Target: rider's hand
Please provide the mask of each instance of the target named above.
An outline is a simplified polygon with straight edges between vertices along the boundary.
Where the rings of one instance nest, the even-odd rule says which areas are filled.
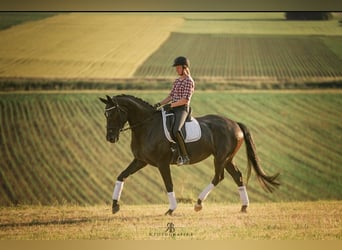
[[[172,110],[171,104],[167,104],[163,106],[163,109],[167,112],[171,110]]]
[[[153,106],[155,110],[159,110],[161,106],[161,104],[159,102],[153,105]]]

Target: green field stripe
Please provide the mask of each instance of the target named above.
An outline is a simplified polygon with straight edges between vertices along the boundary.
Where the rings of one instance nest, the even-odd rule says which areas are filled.
[[[7,206],[12,205],[16,203],[16,199],[14,195],[14,192],[11,187],[11,184],[8,179],[9,179],[7,174],[4,170],[0,169],[0,182],[1,186],[0,191],[0,206]]]
[[[297,154],[300,153],[301,157],[297,156],[296,157],[299,163],[304,164],[308,164],[312,166],[313,168],[318,170],[320,164],[325,165],[327,164],[326,160],[328,151],[326,151],[325,147],[320,146],[318,141],[315,142],[314,138],[317,136],[312,136],[308,137],[304,136],[306,135],[302,135],[298,138],[302,138],[292,145],[288,145],[293,147],[297,150]],[[330,176],[334,174],[334,171],[325,170],[320,172],[318,171],[313,171],[310,175],[315,176],[318,178],[325,178],[328,180]],[[325,157],[323,158],[319,156],[321,155],[315,152],[321,152]],[[307,159],[303,162],[300,160],[303,158]],[[310,146],[306,149],[306,145]],[[317,151],[315,149],[317,146]],[[305,116],[305,114],[302,115]],[[303,145],[301,146],[298,145]]]
[[[95,127],[93,123],[94,119],[95,119],[93,115],[86,110],[89,105],[89,100],[85,103],[73,99],[70,102],[72,106],[74,111],[73,116],[77,116],[78,124],[76,122],[74,125],[77,129],[80,134],[78,137],[77,135],[80,152],[78,153],[83,157],[82,161],[88,165],[97,164],[95,157],[88,157],[93,154],[88,154],[87,151],[93,152],[93,151],[100,143],[98,132],[93,128]],[[64,109],[65,111],[67,106],[63,105]],[[103,139],[102,142],[103,144]]]
[[[19,185],[16,187],[18,193],[22,194],[24,196],[20,197],[19,196],[20,202],[29,200],[36,201],[38,197],[35,195],[39,194],[40,189],[39,187],[39,181],[32,173],[32,167],[30,164],[32,157],[30,154],[27,154],[26,150],[30,145],[27,144],[28,141],[26,135],[29,131],[27,127],[27,121],[28,119],[27,114],[28,110],[26,108],[24,103],[17,100],[12,103],[11,105],[13,109],[12,129],[15,128],[13,135],[14,136],[12,145],[15,149],[15,156],[17,159],[18,168],[20,172],[18,183]],[[35,185],[36,182],[38,185]]]
[[[15,202],[14,197],[20,202],[27,204],[67,203],[94,204],[110,202],[114,183],[117,176],[125,169],[132,159],[130,147],[131,135],[129,131],[122,133],[118,144],[111,144],[105,141],[105,121],[102,104],[95,104],[98,95],[94,93],[88,94],[71,93],[65,94],[2,94],[0,102],[1,120],[4,124],[0,129],[3,145],[0,153],[4,158],[5,168],[1,167],[1,173],[5,178],[13,196],[2,197],[1,202]],[[273,195],[263,192],[253,172],[248,188],[251,202],[329,199],[341,198],[340,165],[342,158],[340,154],[341,143],[340,130],[341,101],[340,94],[324,92],[245,92],[197,91],[194,96],[192,106],[195,115],[216,114],[222,115],[244,123],[251,130],[262,165],[267,174],[281,173],[281,187]],[[127,179],[122,197],[123,204],[168,204],[164,185],[157,169],[149,166]],[[214,176],[214,166],[212,156],[206,160],[193,166],[175,167],[171,168],[177,198],[196,200],[198,195]],[[225,179],[213,191],[206,202],[225,202],[240,203],[236,186],[229,174],[225,172]],[[235,159],[245,179],[246,165],[245,145],[242,146]],[[155,93],[133,93],[153,103],[164,97],[168,92],[163,91]],[[32,176],[33,166],[41,171],[38,176]],[[17,120],[26,120],[25,126],[18,126]],[[37,188],[45,185],[47,189],[40,192]],[[25,137],[19,145],[17,138]],[[20,183],[26,178],[30,182]],[[21,129],[21,134],[15,132]],[[2,190],[1,195],[7,195]]]
[[[52,191],[54,190],[58,190],[57,182],[55,180],[51,181],[49,171],[50,169],[54,169],[50,166],[51,162],[51,158],[49,159],[43,157],[45,151],[50,148],[52,144],[50,143],[44,147],[42,147],[41,142],[44,141],[52,135],[49,133],[50,129],[45,130],[48,132],[45,136],[40,135],[37,130],[41,130],[44,125],[38,123],[43,122],[49,122],[49,118],[45,116],[38,117],[38,115],[41,111],[38,104],[41,101],[31,100],[23,102],[25,106],[27,116],[25,120],[28,127],[27,129],[29,132],[27,138],[27,147],[32,148],[32,152],[42,152],[37,154],[32,154],[33,157],[29,161],[30,166],[27,170],[36,180],[31,181],[37,185],[37,192],[36,196],[37,196],[39,200],[44,201],[43,204],[50,204],[58,200],[58,196],[54,195]],[[60,194],[61,192],[56,193]]]
[[[59,202],[63,202],[65,200],[71,201],[75,200],[76,196],[74,196],[70,193],[70,189],[68,189],[67,185],[61,185],[61,183],[67,183],[72,178],[68,178],[64,171],[60,171],[60,166],[64,164],[64,160],[63,157],[59,157],[59,151],[58,149],[60,144],[58,143],[59,137],[55,135],[58,130],[58,126],[60,123],[60,121],[55,121],[51,113],[51,108],[48,102],[44,99],[37,98],[40,108],[40,118],[43,123],[39,125],[45,128],[42,133],[37,134],[37,137],[40,138],[40,143],[42,148],[42,152],[46,152],[41,155],[42,162],[41,163],[45,170],[47,175],[47,184],[50,190],[60,190],[57,192],[53,192],[53,199],[55,199]],[[45,157],[46,155],[51,157]]]
[[[54,156],[48,159],[48,165],[54,166],[50,175],[50,181],[47,183],[53,182],[58,185],[57,190],[62,188],[61,192],[58,192],[58,201],[63,202],[64,200],[72,202],[79,200],[79,195],[74,193],[73,188],[68,187],[68,184],[73,182],[73,176],[70,175],[68,171],[66,171],[68,164],[72,164],[72,161],[68,160],[65,156],[65,141],[60,136],[60,132],[61,120],[55,119],[56,107],[55,103],[50,103],[45,99],[41,99],[40,103],[44,108],[44,112],[42,115],[46,117],[48,122],[43,125],[47,126],[46,133],[43,138],[51,138],[51,140],[45,140],[44,143],[48,148],[48,154]],[[58,187],[61,183],[66,183],[62,187]]]
[[[320,120],[326,120],[330,123],[340,124],[340,114],[342,113],[342,109],[341,106],[342,102],[339,94],[330,94],[326,95],[322,95],[318,96],[314,95],[311,97],[313,98],[318,101],[312,102],[310,101],[310,97],[305,99],[307,100],[303,102],[301,102],[301,106],[298,108],[305,109],[309,115],[310,114],[312,115],[311,116],[316,118],[320,118]]]
[[[51,161],[44,156],[44,153],[40,153],[32,155],[34,157],[31,159],[30,166],[30,171],[39,181],[34,181],[39,189],[44,191],[38,191],[42,195],[39,198],[39,200],[43,201],[42,204],[50,204],[56,200],[54,196],[51,191],[57,189],[56,185],[53,185],[57,182],[50,180],[49,175],[49,171],[54,168],[49,167],[49,161]],[[30,131],[27,137],[28,147],[32,148],[33,152],[44,152],[47,148],[51,147],[51,144],[47,145],[42,145],[42,141],[46,141],[47,137],[40,134],[40,131],[42,131],[42,127],[39,121],[44,121],[48,117],[40,116],[41,110],[39,105],[39,101],[32,100],[25,102],[25,106],[28,111],[28,117],[26,118],[26,122],[28,126]]]
[[[2,128],[7,131],[5,137],[3,139],[7,141],[4,145],[6,149],[6,156],[2,160],[4,166],[2,166],[2,171],[8,170],[4,174],[10,186],[6,187],[12,191],[11,196],[11,202],[15,204],[19,202],[20,203],[24,202],[26,197],[31,197],[31,187],[26,185],[28,184],[23,181],[22,172],[26,172],[25,171],[26,164],[20,159],[22,154],[20,151],[19,146],[17,146],[17,135],[16,130],[19,126],[16,126],[16,118],[20,118],[20,117],[13,101],[5,100],[6,109],[4,113],[5,115],[5,119]]]
[[[262,151],[260,155],[264,160],[266,160],[269,162],[276,162],[278,168],[277,171],[280,171],[286,179],[283,183],[288,186],[294,187],[301,183],[300,186],[304,186],[306,188],[302,188],[303,192],[307,191],[312,198],[316,195],[309,192],[309,190],[319,190],[322,188],[320,183],[329,181],[329,176],[333,175],[333,173],[329,173],[325,170],[318,172],[320,166],[317,161],[309,161],[306,159],[312,157],[312,155],[302,152],[300,145],[293,144],[288,144],[285,142],[279,142],[280,146],[277,155],[278,159],[272,159],[272,155],[268,157],[263,157]],[[293,190],[293,193],[297,194],[296,190]],[[274,148],[275,152],[278,148]],[[295,149],[296,153],[293,152]],[[320,181],[315,181],[315,179],[318,180]],[[276,145],[272,146],[276,147]]]
[[[342,41],[342,36],[323,36],[319,38],[324,42],[324,43],[334,54],[340,58],[340,61],[342,58],[342,49],[340,45]]]
[[[46,176],[46,184],[52,192],[50,199],[55,200],[59,202],[63,202],[65,200],[72,201],[76,198],[71,195],[69,190],[66,185],[61,185],[61,183],[67,182],[67,176],[61,176],[61,171],[58,171],[58,167],[54,167],[54,165],[61,166],[64,162],[63,158],[58,158],[57,162],[54,157],[45,157],[48,155],[57,156],[58,154],[57,146],[56,144],[58,140],[53,140],[53,143],[49,140],[44,139],[54,135],[50,132],[58,130],[58,124],[61,124],[53,119],[55,117],[50,115],[49,107],[45,101],[38,99],[37,102],[39,109],[37,113],[37,121],[45,121],[45,124],[40,124],[47,127],[43,130],[37,130],[35,135],[40,141],[39,145],[40,147],[40,152],[47,152],[40,155],[39,160],[41,165],[44,169]],[[53,191],[58,189],[58,192]]]
[[[291,124],[291,121],[289,121],[293,118],[288,118],[290,119],[282,120],[278,120],[281,121],[283,126],[284,126],[283,129],[281,127],[279,128],[280,132],[286,128],[290,128]],[[297,133],[300,133],[300,131],[295,131],[289,130],[288,135],[291,136],[295,137],[296,132]],[[270,123],[273,119],[276,120],[276,118],[272,115],[265,114],[264,117],[269,117],[270,121]],[[260,108],[260,110],[264,109],[265,107],[259,105],[259,107],[257,107],[257,104],[254,105],[252,104],[254,107],[259,108]],[[271,111],[272,111],[273,107],[274,106],[268,105],[266,103],[267,108]],[[278,109],[274,109],[274,111],[273,112],[269,112],[269,114],[275,113],[275,114],[279,112]],[[298,138],[298,140],[301,140],[305,138],[303,138]],[[294,123],[296,120],[297,119],[294,119]],[[301,124],[297,124],[300,126],[301,126]],[[294,132],[293,136],[292,133],[292,132]]]
[[[342,113],[340,109],[338,104],[333,108],[329,108],[325,106],[326,101],[322,101],[314,96],[312,97],[318,100],[309,104],[311,102],[306,102],[294,100],[292,102],[290,105],[295,105],[297,110],[300,110],[302,113],[302,118],[304,118],[302,122],[307,124],[310,126],[309,129],[315,132],[316,136],[314,137],[311,136],[311,140],[316,144],[322,145],[327,151],[335,152],[339,158],[340,154],[338,148],[341,148],[341,146],[337,147],[336,143],[337,144],[341,145],[340,141],[335,139],[339,138],[334,134],[328,133],[332,128],[337,126],[338,127],[340,123],[338,120]],[[331,140],[321,140],[324,138],[328,138]],[[332,102],[332,97],[328,102]]]
[[[61,166],[61,171],[69,171],[71,184],[80,202],[86,203],[91,200],[95,200],[98,198],[95,194],[95,187],[91,183],[91,179],[89,179],[89,173],[84,167],[81,157],[78,153],[79,149],[81,146],[82,138],[83,134],[79,131],[79,127],[83,124],[76,122],[79,117],[79,115],[71,108],[72,106],[61,103],[60,108],[62,109],[58,113],[66,117],[61,119],[63,119],[65,127],[64,126],[63,132],[57,134],[64,142],[64,148],[60,150],[61,157],[64,157],[70,162],[68,167],[67,165]],[[57,100],[55,105],[59,104],[60,100]]]
[[[14,184],[16,179],[17,181],[19,175],[16,166],[19,164],[16,164],[16,158],[14,152],[14,147],[11,147],[12,140],[11,136],[11,132],[13,128],[11,125],[12,116],[13,112],[11,112],[12,108],[7,100],[0,99],[0,104],[1,110],[0,114],[1,122],[2,126],[0,126],[1,136],[1,150],[0,154],[1,158],[1,166],[0,171],[3,177],[2,187],[2,191],[7,193],[0,197],[1,201],[0,204],[5,205],[10,205],[16,202],[17,198],[16,190],[14,190]]]
[[[46,107],[46,115],[52,121],[47,124],[52,132],[51,138],[54,140],[53,144],[53,148],[49,149],[54,157],[51,159],[56,169],[56,175],[62,182],[66,184],[68,194],[69,195],[65,197],[71,196],[73,200],[67,200],[70,202],[75,202],[86,203],[87,199],[83,193],[79,188],[82,182],[79,176],[74,174],[72,165],[79,165],[76,160],[71,157],[67,148],[68,140],[68,136],[64,137],[61,129],[68,126],[69,121],[70,117],[64,116],[63,111],[58,111],[58,102],[45,100],[43,102]],[[56,120],[55,116],[56,114],[60,115]],[[84,185],[81,190],[86,190],[85,187]],[[63,123],[60,121],[64,121]]]
[[[29,144],[29,140],[25,134],[30,132],[28,124],[29,119],[28,114],[29,110],[27,109],[26,104],[20,100],[16,100],[13,104],[14,114],[13,125],[15,129],[14,133],[15,139],[13,146],[15,148],[16,156],[18,160],[19,168],[21,171],[19,178],[19,186],[16,188],[23,189],[29,189],[24,192],[24,197],[22,197],[22,202],[26,203],[25,201],[31,200],[35,201],[40,199],[37,197],[40,193],[40,185],[39,181],[36,177],[32,172],[32,166],[33,156],[31,154],[27,154],[26,149],[31,147],[32,145]]]
[[[310,164],[311,166],[315,167],[320,163],[320,159],[319,157],[315,157],[314,152],[309,151],[305,150],[304,149],[301,145],[305,146],[305,141],[303,142],[304,139],[302,137],[300,140],[296,141],[296,139],[295,135],[293,136],[291,140],[293,142],[289,143],[288,141],[289,140],[285,138],[289,136],[290,135],[284,133],[282,137],[277,136],[278,140],[278,143],[286,147],[290,147],[290,148],[294,149],[302,154],[307,155],[306,160],[306,164]],[[324,175],[330,176],[326,174],[319,173],[319,178],[324,178]],[[262,120],[267,122],[267,118],[264,113],[263,115],[263,119]],[[258,104],[252,104],[253,107],[257,107],[255,106]],[[310,161],[310,157],[311,158],[315,158],[314,160]],[[256,112],[258,113],[258,109],[256,108]],[[288,130],[282,129],[283,131],[287,131]],[[280,139],[284,137],[284,140]],[[289,151],[287,154],[291,154]],[[267,142],[268,140],[267,139],[265,138]],[[321,162],[322,164],[325,162]],[[264,131],[267,132],[267,130]]]

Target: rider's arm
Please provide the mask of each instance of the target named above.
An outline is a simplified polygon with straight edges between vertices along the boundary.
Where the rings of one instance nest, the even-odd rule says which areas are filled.
[[[185,99],[187,98],[182,98],[182,99],[176,102],[172,103],[171,104],[172,109],[174,107],[185,105],[188,105],[189,104],[189,100]]]

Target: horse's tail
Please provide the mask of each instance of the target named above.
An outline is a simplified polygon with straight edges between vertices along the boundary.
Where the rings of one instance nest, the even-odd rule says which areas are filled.
[[[279,174],[280,173],[274,174],[276,175],[270,176],[266,175],[259,162],[259,160],[256,154],[256,148],[251,134],[249,130],[244,124],[240,123],[238,123],[244,135],[244,139],[246,144],[247,157],[248,161],[247,176],[247,182],[248,182],[251,172],[251,165],[255,171],[257,175],[258,180],[262,187],[267,191],[272,192],[275,188],[279,186],[280,184],[276,179],[278,178]]]

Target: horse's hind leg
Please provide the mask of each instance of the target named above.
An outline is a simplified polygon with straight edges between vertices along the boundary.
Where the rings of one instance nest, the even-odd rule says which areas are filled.
[[[237,184],[241,202],[242,203],[241,212],[247,212],[247,208],[249,204],[249,200],[245,185],[244,185],[241,172],[240,171],[235,164],[231,161],[230,161],[226,164],[225,168],[227,171],[232,177],[235,183]]]
[[[194,208],[196,212],[201,210],[202,208],[202,202],[206,199],[209,194],[219,182],[221,182],[224,178],[224,160],[218,160],[216,157],[214,161],[215,165],[215,174],[213,179],[211,182],[200,194]]]

